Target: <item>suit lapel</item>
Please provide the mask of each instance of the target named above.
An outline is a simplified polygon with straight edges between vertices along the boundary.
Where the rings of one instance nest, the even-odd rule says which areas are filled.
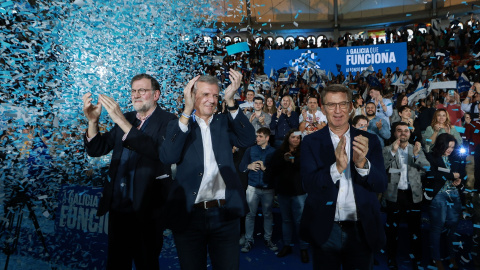
[[[144,133],[150,135],[150,136],[154,136],[155,134],[158,121],[156,121],[161,113],[161,109],[157,106],[157,107],[153,113],[150,117],[148,121],[148,123],[144,130]]]
[[[203,139],[202,137],[201,130],[197,121],[193,121],[193,120],[195,116],[192,116],[190,122],[190,126],[192,129],[191,134],[196,137],[194,138],[193,139],[195,148],[199,156],[199,160],[204,161]],[[195,139],[198,138],[200,139]]]

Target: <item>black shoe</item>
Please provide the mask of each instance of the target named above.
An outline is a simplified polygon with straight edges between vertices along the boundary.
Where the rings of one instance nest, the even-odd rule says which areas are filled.
[[[292,247],[290,246],[285,246],[280,250],[282,251],[278,252],[277,257],[284,257],[292,253]]]
[[[301,259],[302,263],[307,263],[309,262],[309,258],[308,251],[307,249],[301,249],[300,251]]]

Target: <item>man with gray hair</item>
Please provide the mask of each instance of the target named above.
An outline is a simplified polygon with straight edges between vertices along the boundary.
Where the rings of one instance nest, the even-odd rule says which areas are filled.
[[[239,269],[239,254],[240,218],[247,213],[245,191],[237,174],[233,161],[232,146],[247,148],[255,143],[255,131],[248,119],[238,107],[233,97],[241,82],[242,74],[230,68],[229,78],[232,83],[226,88],[224,97],[228,114],[214,114],[220,90],[218,80],[211,76],[197,76],[188,83],[184,90],[184,110],[180,118],[169,123],[165,140],[160,151],[160,160],[166,164],[177,164],[177,173],[167,201],[166,214],[167,226],[172,229],[181,267],[183,270],[207,268],[207,251],[210,257],[213,269]]]

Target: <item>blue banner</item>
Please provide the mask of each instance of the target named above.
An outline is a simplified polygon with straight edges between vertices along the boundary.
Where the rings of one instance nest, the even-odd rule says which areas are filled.
[[[57,211],[57,218],[55,219],[56,245],[61,256],[58,256],[60,262],[64,259],[64,263],[73,268],[96,269],[104,269],[106,265],[108,235],[108,214],[101,217],[96,216],[98,203],[102,195],[102,188],[91,187],[70,185],[64,185],[60,191],[58,199],[59,205]]]
[[[380,68],[385,73],[388,66],[394,71],[398,67],[401,72],[407,69],[407,47],[406,43],[394,43],[390,44],[386,44],[363,46],[344,47],[332,48],[307,49],[287,50],[265,50],[265,59],[264,70],[265,74],[271,74],[272,67],[276,71],[284,68],[295,68],[296,59],[303,59],[301,54],[309,51],[315,55],[315,63],[319,65],[319,69],[324,70],[327,74],[330,70],[334,75],[338,75],[341,70],[345,75],[351,72],[354,76],[358,70],[360,72],[372,65],[376,73]],[[308,61],[301,62],[308,64]],[[300,66],[299,70],[303,69]]]

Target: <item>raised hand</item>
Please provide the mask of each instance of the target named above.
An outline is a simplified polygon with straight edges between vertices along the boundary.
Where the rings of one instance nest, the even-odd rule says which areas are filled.
[[[342,136],[335,150],[336,164],[337,169],[340,174],[347,168],[348,162],[348,156],[345,148],[346,146],[346,140],[345,136]]]
[[[119,124],[120,121],[125,120],[125,119],[119,105],[118,104],[114,99],[105,95],[99,95],[99,101],[101,101],[102,105],[107,111],[114,123]]]
[[[375,123],[377,124],[376,125],[379,130],[381,130],[383,126],[381,119]]]
[[[421,149],[421,144],[418,140],[417,143],[416,141],[413,149],[413,155],[416,156],[417,156]]]
[[[392,152],[395,153],[396,153],[399,147],[400,143],[400,139],[398,139],[394,141],[392,145]]]
[[[101,102],[99,99],[98,104],[94,105],[90,102],[93,100],[92,95],[91,93],[87,93],[82,97],[83,103],[83,110],[84,114],[88,120],[89,122],[98,123],[102,108]]]
[[[240,85],[242,82],[242,74],[239,72],[232,69],[230,69],[229,74],[229,78],[231,82],[231,84],[226,88],[225,93],[225,97],[224,95],[225,100],[229,106],[234,106],[234,100],[233,98]]]
[[[193,92],[193,88],[196,82],[200,76],[196,76],[196,77],[189,81],[185,88],[184,89],[183,93],[184,95],[185,104],[184,105],[184,113],[188,115],[190,115],[193,111],[194,107],[195,95]]]
[[[368,146],[368,142],[369,142],[368,138],[361,135],[357,135],[354,139],[352,143],[353,155],[352,161],[353,161],[357,168],[363,168],[365,164],[366,160],[366,156],[368,153],[369,148]]]

